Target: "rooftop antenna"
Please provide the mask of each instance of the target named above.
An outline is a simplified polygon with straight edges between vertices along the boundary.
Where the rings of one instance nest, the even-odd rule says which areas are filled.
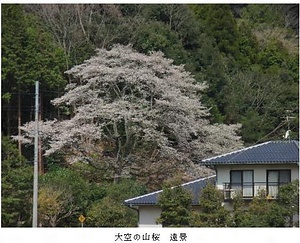
[[[291,130],[287,130],[284,136],[283,135],[284,139],[289,139],[290,141],[290,134]]]
[[[290,136],[291,132],[290,127],[290,119],[292,119],[297,118],[292,116],[287,115],[286,117],[282,117],[286,119],[287,124],[288,128],[285,134],[284,136],[283,134],[283,138],[286,139],[290,140]],[[290,110],[286,110],[286,113],[291,113],[291,112]]]

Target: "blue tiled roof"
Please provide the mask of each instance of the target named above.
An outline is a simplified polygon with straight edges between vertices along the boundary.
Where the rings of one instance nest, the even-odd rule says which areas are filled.
[[[200,163],[204,165],[230,164],[299,164],[299,141],[291,140],[285,140],[283,141],[271,141],[256,145],[246,148],[229,153],[207,159],[202,160]]]
[[[192,203],[192,205],[198,205],[199,203],[200,193],[203,188],[209,183],[215,184],[215,180],[216,176],[214,175],[204,178],[203,178],[187,183],[180,185],[184,188],[191,191],[193,196]],[[158,200],[159,196],[162,192],[162,190],[160,190],[144,195],[140,196],[130,199],[124,201],[124,204],[128,206],[149,205],[154,205],[158,204]]]

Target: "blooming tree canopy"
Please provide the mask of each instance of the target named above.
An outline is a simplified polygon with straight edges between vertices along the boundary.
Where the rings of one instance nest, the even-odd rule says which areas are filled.
[[[165,176],[172,172],[180,170],[186,173],[194,173],[196,167],[192,164],[195,160],[233,150],[242,146],[240,138],[236,133],[240,125],[210,124],[208,119],[210,115],[209,110],[200,101],[201,94],[206,88],[205,84],[196,82],[192,75],[181,66],[173,65],[172,60],[165,58],[161,52],[154,52],[147,55],[134,51],[131,46],[114,45],[111,50],[98,49],[96,55],[80,65],[75,66],[66,72],[71,79],[63,96],[53,100],[54,105],[60,107],[68,107],[72,112],[71,119],[60,121],[56,120],[41,122],[40,127],[40,133],[46,145],[45,150],[45,155],[56,153],[65,154],[65,158],[71,163],[78,161],[88,163],[98,169],[105,171],[105,176],[114,178],[128,176],[146,177],[150,180],[154,176]],[[28,123],[22,128],[27,137],[33,137],[34,123]]]

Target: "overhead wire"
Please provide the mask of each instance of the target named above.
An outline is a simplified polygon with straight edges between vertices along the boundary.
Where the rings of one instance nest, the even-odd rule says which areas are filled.
[[[283,121],[275,128],[270,132],[261,138],[260,138],[250,146],[256,145],[257,144],[268,137],[282,127],[287,124],[287,120]],[[2,95],[3,94],[8,93],[14,95],[19,95],[19,94],[23,96],[24,95],[35,95],[35,93],[27,92],[20,92],[22,93],[6,91],[1,90]],[[54,91],[42,89],[40,90],[42,93],[55,94],[62,94],[65,92],[63,91]],[[13,110],[17,110],[18,108],[19,107],[15,106],[2,105],[2,108],[13,111]],[[24,111],[31,111],[35,108],[32,106],[21,106],[21,110]],[[298,108],[294,108],[292,111],[292,112],[296,110]],[[48,112],[44,112],[46,111],[42,112],[44,113],[51,114]]]
[[[282,122],[274,129],[266,135],[258,140],[253,144],[252,145],[252,146],[257,144],[261,141],[263,140],[276,131],[283,126],[287,124],[287,121],[284,121]]]

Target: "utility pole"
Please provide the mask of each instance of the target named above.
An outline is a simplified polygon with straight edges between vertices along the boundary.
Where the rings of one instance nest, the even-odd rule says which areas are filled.
[[[36,81],[35,86],[35,129],[34,148],[34,173],[33,192],[33,216],[32,227],[37,227],[38,219],[38,204],[38,156],[39,128],[39,83],[40,82]]]
[[[39,143],[38,141],[39,146],[38,151],[38,163],[39,175],[43,175],[44,174],[44,170],[42,154],[42,141],[40,136],[39,139]],[[39,97],[40,98],[39,101],[39,123],[42,119],[42,94],[40,94]]]

